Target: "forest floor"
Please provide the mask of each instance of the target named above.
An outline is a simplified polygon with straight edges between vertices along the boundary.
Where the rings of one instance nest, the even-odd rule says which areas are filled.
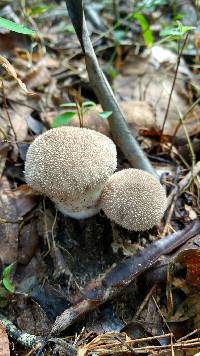
[[[168,199],[168,208],[160,224],[149,231],[141,232],[130,232],[109,221],[101,210],[96,216],[83,220],[76,220],[62,215],[48,198],[39,195],[26,185],[24,174],[24,164],[28,147],[35,138],[50,128],[65,125],[80,126],[79,117],[75,108],[86,103],[83,115],[84,127],[92,128],[112,138],[107,118],[108,113],[102,109],[88,79],[84,56],[67,12],[65,1],[31,1],[17,2],[8,1],[0,5],[0,16],[37,31],[36,37],[10,31],[0,26],[1,109],[0,120],[0,288],[0,355],[76,355],[80,356],[117,355],[164,355],[186,356],[199,355],[200,344],[200,131],[199,38],[200,34],[198,1],[172,2],[152,1],[137,1],[134,6],[127,1],[86,1],[84,5],[89,33],[100,65],[111,85],[132,133],[149,159],[166,188]],[[132,166],[118,147],[118,170]],[[164,245],[168,238],[172,241],[171,250]],[[64,319],[54,322],[65,310]],[[163,247],[157,244],[163,238]],[[152,253],[152,243],[156,249]]]

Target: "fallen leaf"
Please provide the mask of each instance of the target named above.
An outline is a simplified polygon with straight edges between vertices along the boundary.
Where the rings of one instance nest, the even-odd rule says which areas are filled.
[[[200,286],[200,248],[194,248],[192,249],[188,249],[184,251],[180,252],[177,258],[177,261],[187,267],[187,271],[186,280],[187,284],[191,287],[194,287],[199,288]]]
[[[21,228],[19,236],[19,244],[18,261],[19,263],[27,265],[35,254],[37,250],[38,246],[38,234],[36,228],[36,221],[32,219],[32,221]]]
[[[5,177],[2,177],[0,181],[0,218],[2,222],[0,225],[0,258],[3,264],[9,264],[17,260],[18,252],[18,235],[19,227],[17,222],[18,216],[16,204],[13,194],[8,181]]]
[[[30,39],[28,36],[24,35],[21,34],[20,36],[14,32],[13,32],[9,31],[11,32],[0,33],[0,53],[4,56],[6,56],[6,58],[13,57],[13,54],[15,54],[16,50],[23,49],[27,52],[30,47],[29,42],[30,44]],[[11,10],[12,10],[11,6],[10,9]]]
[[[9,342],[7,334],[4,327],[0,321],[0,356],[10,356]]]
[[[0,177],[1,177],[4,170],[7,157],[7,156],[9,149],[9,144],[5,143],[1,143],[0,141]]]
[[[37,195],[36,192],[31,189],[28,185],[24,184],[20,186],[13,192],[13,197],[15,198],[18,215],[18,217],[22,217],[32,210],[38,203],[38,202],[40,199],[40,195]]]
[[[114,87],[118,100],[127,100],[131,99],[140,100],[145,100],[148,104],[152,106],[156,114],[156,119],[154,127],[158,132],[162,127],[174,76],[175,66],[177,58],[171,51],[160,48],[160,51],[152,49],[151,55],[148,53],[142,57],[133,55],[131,51],[124,62],[124,66],[119,74],[114,81]],[[178,111],[179,109],[182,115],[187,113],[191,105],[185,84],[186,80],[189,81],[195,85],[195,79],[183,59],[179,68],[177,80],[173,91],[172,98],[166,123],[165,125],[164,134],[167,135],[173,136],[176,128],[179,123],[179,115]],[[187,116],[185,120],[185,125],[189,135],[199,134],[200,130],[200,109],[197,105]],[[185,137],[185,131],[181,125],[176,135],[179,137]],[[157,55],[161,52],[161,56]]]
[[[149,104],[144,101],[139,101],[130,100],[126,101],[118,102],[124,114],[129,127],[133,134],[137,134],[138,130],[142,128],[147,128],[152,129],[155,125],[155,116],[153,110]],[[102,111],[101,105],[96,105],[95,108],[86,112],[83,118],[84,126],[85,127],[98,131],[108,136],[110,136],[108,120],[102,119],[99,115]],[[78,116],[76,115],[69,124],[69,126],[75,126],[80,127]]]
[[[17,189],[16,190],[12,190],[6,177],[3,176],[0,181],[0,246],[0,258],[3,264],[9,264],[17,260],[18,254],[18,245],[19,223],[21,218],[29,212],[37,205],[39,196],[35,195],[35,194],[31,188],[24,184]]]
[[[50,329],[51,325],[51,323],[47,316],[45,312],[39,304],[32,300],[24,296],[19,296],[16,298],[15,307],[15,312],[17,320],[17,324],[20,329],[26,333],[28,333],[38,335],[47,335]]]
[[[51,79],[51,76],[49,71],[46,65],[45,60],[43,60],[40,62],[27,73],[23,80],[30,89],[31,87],[31,89],[39,87],[39,86],[44,85],[49,83]]]

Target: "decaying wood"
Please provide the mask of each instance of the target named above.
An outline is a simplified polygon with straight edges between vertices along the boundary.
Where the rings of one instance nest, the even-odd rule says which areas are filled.
[[[8,335],[14,340],[21,345],[26,348],[31,348],[36,349],[43,348],[46,342],[45,338],[43,338],[39,336],[32,335],[27,333],[25,333],[20,330],[9,320],[2,314],[0,314],[0,320],[3,325],[5,328]]]
[[[57,318],[51,332],[51,336],[58,334],[76,321],[86,313],[96,308],[110,299],[123,292],[123,291],[130,283],[134,281],[136,277],[154,265],[158,260],[160,256],[169,253],[181,245],[200,232],[200,220],[195,220],[184,229],[169,235],[155,242],[135,255],[123,261],[103,276],[103,277],[96,281],[87,285],[81,294],[80,299],[76,298],[77,304],[66,310]]]
[[[112,115],[108,119],[112,135],[115,142],[120,148],[133,167],[145,170],[157,177],[157,175],[150,162],[128,128],[125,118],[119,106],[111,88],[105,76],[100,67],[96,56],[89,36],[83,8],[82,0],[66,0],[66,2],[69,14],[82,48],[85,58],[87,70],[90,82],[97,97],[104,111],[111,111]]]

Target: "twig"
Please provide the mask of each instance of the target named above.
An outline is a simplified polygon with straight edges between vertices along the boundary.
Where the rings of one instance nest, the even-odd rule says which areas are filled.
[[[178,192],[182,193],[191,183],[195,177],[196,176],[199,174],[200,170],[200,162],[199,160],[193,168],[193,171],[190,172],[177,184],[168,197],[167,202],[168,209],[177,193]]]
[[[176,127],[174,131],[174,133],[172,137],[172,140],[171,145],[169,149],[169,155],[171,152],[172,148],[174,144],[175,139],[178,131],[181,126],[181,122],[180,120]],[[184,120],[186,119],[188,115],[200,101],[200,96],[190,107],[187,111],[182,117],[182,121],[186,121]]]
[[[14,340],[21,345],[26,348],[32,348],[36,349],[43,348],[46,343],[46,339],[42,337],[33,335],[26,333],[25,333],[20,330],[9,320],[3,315],[0,312],[0,319],[5,328],[8,335]]]
[[[8,108],[7,102],[5,94],[4,85],[3,80],[1,81],[2,83],[2,88],[3,100],[4,106],[8,119],[9,122],[12,130],[13,132],[14,138],[16,142],[17,142],[17,136],[13,125],[12,122]],[[18,144],[18,143],[15,144],[19,145]]]
[[[137,311],[134,317],[134,320],[137,320],[142,311],[148,302],[157,287],[157,284],[154,284],[152,288],[150,290],[146,296],[144,300]]]
[[[79,124],[80,128],[83,128],[83,116],[82,118],[80,107],[78,101],[75,101],[77,112],[79,120]]]
[[[193,331],[186,335],[178,339],[177,342],[180,342],[185,340],[189,337],[195,334],[195,333],[199,333],[200,335],[200,328],[194,330]]]
[[[173,334],[169,333],[169,334],[158,335],[151,337],[142,338],[134,339],[127,338],[127,335],[124,333],[118,333],[110,332],[96,337],[88,343],[84,345],[79,347],[78,351],[78,355],[84,355],[96,353],[99,355],[115,354],[123,354],[129,351],[131,346],[131,355],[134,353],[142,353],[149,354],[148,351],[152,351],[151,355],[156,353],[157,350],[161,356],[161,350],[166,351],[171,351],[171,355],[174,356],[174,349],[177,350],[192,349],[196,349],[200,344],[200,339],[193,339],[183,342],[178,342],[172,343],[173,339]],[[170,343],[163,345],[148,345],[140,346],[143,342],[148,343],[148,341],[156,341],[163,338],[170,338]],[[123,344],[123,349],[118,347]]]
[[[146,353],[151,350],[171,350],[171,344],[167,344],[169,345],[159,346],[147,346],[132,348],[133,351],[137,352],[142,351],[146,351]],[[198,342],[192,342],[191,344],[175,343],[173,344],[173,348],[177,350],[178,349],[182,349],[180,350],[187,349],[188,349],[196,347],[200,347],[200,341]]]
[[[129,161],[133,167],[142,169],[152,174],[158,178],[157,175],[150,162],[128,128],[125,118],[121,111],[111,88],[99,65],[89,36],[84,14],[82,0],[66,0],[66,2],[69,14],[82,48],[85,58],[89,79],[94,91],[98,98],[103,110],[112,112],[112,115],[108,119],[112,135],[114,140]]]
[[[195,164],[196,160],[196,156],[193,148],[192,142],[187,129],[185,124],[184,117],[181,112],[179,108],[174,101],[173,101],[179,116],[179,119],[180,123],[182,126],[184,130],[185,134],[189,147],[191,155],[192,161],[192,171],[193,169],[193,168]]]
[[[174,90],[175,84],[177,77],[179,67],[182,54],[182,53],[187,41],[189,33],[187,33],[184,40],[181,48],[178,54],[177,62],[175,72],[173,81],[171,91],[170,93],[168,102],[165,114],[161,131],[160,140],[161,141],[164,129],[168,115],[169,110],[171,102],[172,95]]]
[[[23,221],[23,217],[20,217],[16,220],[8,220],[1,218],[0,219],[0,224],[14,224],[21,223]]]
[[[178,191],[177,189],[176,193],[171,202],[171,205],[167,212],[167,214],[165,220],[165,224],[162,232],[161,237],[164,237],[166,234],[168,227],[169,224],[171,220],[171,216],[172,217],[176,202],[176,201],[178,197]],[[180,171],[179,166],[176,170],[176,173],[174,181],[174,185],[177,186],[179,173]]]

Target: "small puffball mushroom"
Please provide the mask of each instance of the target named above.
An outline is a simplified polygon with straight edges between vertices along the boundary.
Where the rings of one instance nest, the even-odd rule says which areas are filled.
[[[105,183],[115,170],[117,164],[116,151],[116,147],[111,139],[100,133],[86,128],[68,127],[61,127],[52,129],[37,137],[28,150],[25,165],[25,177],[27,184],[40,193],[48,196],[56,205],[59,210],[66,215],[79,219],[88,217],[96,214],[99,210],[98,204],[101,193]]]
[[[158,180],[152,175],[142,170],[130,168],[114,173],[108,180],[103,190],[101,198],[101,208],[109,219],[129,230],[136,231],[143,231],[148,230],[159,222],[165,212],[167,200],[164,188],[162,186]]]

